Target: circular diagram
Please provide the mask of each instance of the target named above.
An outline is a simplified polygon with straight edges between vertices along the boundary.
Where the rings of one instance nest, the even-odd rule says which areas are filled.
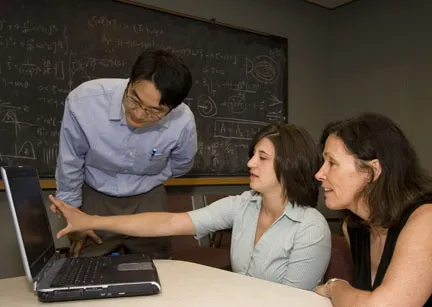
[[[198,100],[198,110],[199,114],[203,117],[211,117],[217,114],[217,108],[216,104],[211,97],[210,97],[206,95],[201,95]]]
[[[276,62],[270,57],[265,55],[255,57],[253,60],[246,58],[246,70],[247,74],[251,74],[257,81],[266,84],[271,84],[277,81],[279,77],[279,68]]]

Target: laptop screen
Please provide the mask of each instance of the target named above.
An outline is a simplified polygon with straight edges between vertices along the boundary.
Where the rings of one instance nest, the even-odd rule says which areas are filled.
[[[55,253],[55,248],[43,199],[38,176],[36,171],[26,168],[6,168],[6,172],[12,199],[15,210],[29,268],[33,279]]]

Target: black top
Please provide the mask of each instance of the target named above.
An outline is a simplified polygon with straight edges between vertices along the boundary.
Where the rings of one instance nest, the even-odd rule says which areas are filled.
[[[397,239],[406,222],[412,213],[419,207],[424,204],[431,203],[432,200],[427,200],[415,204],[407,209],[400,220],[399,224],[389,229],[382,256],[378,267],[373,285],[371,283],[370,243],[370,234],[369,229],[365,226],[358,226],[352,227],[348,225],[348,231],[354,267],[354,287],[362,290],[371,291],[378,287],[381,284],[393,255]],[[432,307],[432,295],[424,306],[428,307]]]

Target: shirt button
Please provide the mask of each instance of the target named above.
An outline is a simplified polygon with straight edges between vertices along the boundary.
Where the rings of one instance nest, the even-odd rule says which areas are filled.
[[[132,156],[133,158],[134,154],[133,152],[129,152],[130,156]]]

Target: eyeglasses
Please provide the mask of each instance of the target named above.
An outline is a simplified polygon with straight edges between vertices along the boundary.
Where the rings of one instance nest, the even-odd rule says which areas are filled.
[[[154,111],[152,110],[148,107],[143,106],[142,103],[138,102],[137,100],[127,95],[125,95],[125,100],[128,107],[132,110],[140,109],[145,112],[142,115],[138,116],[135,115],[137,119],[141,119],[160,120],[168,113],[165,111]]]

